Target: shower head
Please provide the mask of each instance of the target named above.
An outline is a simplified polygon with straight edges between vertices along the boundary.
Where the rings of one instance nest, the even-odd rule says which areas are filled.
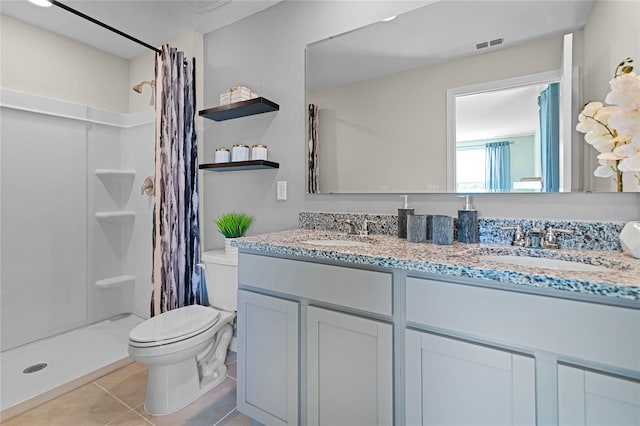
[[[153,81],[143,81],[133,86],[133,90],[138,93],[142,93],[143,86],[146,84],[149,84],[152,88],[155,87],[155,80],[151,80]]]

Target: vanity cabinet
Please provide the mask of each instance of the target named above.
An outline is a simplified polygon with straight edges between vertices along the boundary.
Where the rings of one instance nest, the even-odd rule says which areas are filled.
[[[406,340],[406,406],[407,424],[465,424],[466,412],[471,411],[478,424],[607,425],[640,424],[640,310],[512,291],[409,276],[406,281],[406,315],[408,328]],[[440,411],[457,405],[466,409]]]
[[[639,382],[597,373],[580,368],[560,365],[558,369],[559,415],[559,425],[640,425],[640,386]]]
[[[413,330],[406,331],[406,425],[535,425],[535,367],[533,358],[502,350]]]
[[[387,426],[393,424],[393,329],[390,318],[384,321],[392,312],[392,277],[390,273],[242,253],[239,254],[238,361],[238,409],[259,422],[269,425],[297,424],[334,426],[363,424]]]
[[[373,320],[310,306],[307,310],[307,340],[306,344],[307,360],[307,421],[302,423],[312,426],[319,425],[343,426],[359,425],[393,425],[392,330],[392,325]]]
[[[543,425],[640,424],[640,308],[604,305],[594,300],[560,298],[550,291],[536,292],[507,284],[395,269],[266,253],[241,249],[239,256],[239,299],[238,410],[267,425],[299,424],[310,425]]]
[[[239,290],[238,295],[238,375],[237,405],[239,410],[256,420],[266,425],[298,425],[298,336],[299,308],[298,303],[247,291]]]

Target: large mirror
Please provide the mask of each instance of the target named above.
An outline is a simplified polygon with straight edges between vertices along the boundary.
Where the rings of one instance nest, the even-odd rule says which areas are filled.
[[[578,94],[585,74],[583,34],[598,9],[606,8],[610,1],[459,1],[443,0],[347,33],[309,44],[306,50],[306,86],[308,143],[308,192],[335,193],[541,192],[613,190],[608,183],[597,188],[589,171],[594,155],[588,152],[581,135],[574,130],[580,103]],[[635,21],[636,28],[615,29],[637,37],[639,23]]]

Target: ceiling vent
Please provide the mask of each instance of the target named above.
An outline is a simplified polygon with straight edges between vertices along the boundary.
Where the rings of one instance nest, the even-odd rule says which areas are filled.
[[[491,47],[502,45],[504,41],[504,40],[503,36],[502,38],[498,38],[491,40],[474,43],[475,50],[479,50]]]

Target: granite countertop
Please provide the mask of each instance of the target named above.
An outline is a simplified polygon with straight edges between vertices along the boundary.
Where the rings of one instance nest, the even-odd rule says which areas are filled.
[[[496,244],[464,244],[456,242],[450,246],[427,243],[411,243],[390,235],[353,236],[338,232],[298,229],[236,239],[232,244],[241,249],[247,249],[279,254],[347,262],[357,264],[369,265],[488,280],[518,285],[525,285],[640,301],[640,260],[620,252],[572,249],[540,250]],[[602,267],[606,270],[585,271],[560,270],[504,263],[485,259],[487,255],[504,255],[538,257],[578,262]],[[305,242],[312,240],[351,240],[366,243],[355,246],[327,246]]]

